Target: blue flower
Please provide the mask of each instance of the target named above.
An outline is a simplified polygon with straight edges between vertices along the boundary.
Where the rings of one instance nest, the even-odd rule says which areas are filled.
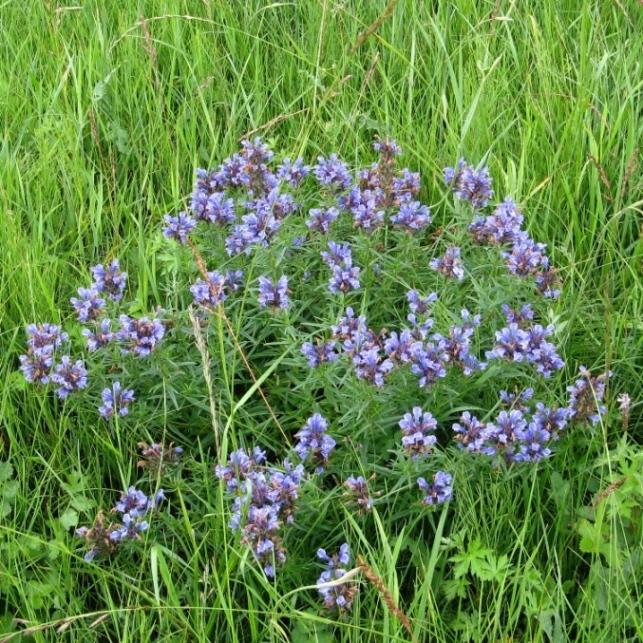
[[[318,163],[313,169],[313,174],[322,185],[332,187],[338,190],[342,191],[348,188],[352,182],[352,178],[345,163],[339,160],[337,154],[332,153],[328,159],[322,156],[318,156]]]
[[[525,238],[514,244],[511,252],[502,252],[501,254],[505,260],[510,273],[516,276],[523,277],[538,275],[543,261],[546,244],[538,243],[529,238]]]
[[[360,288],[360,282],[358,278],[360,273],[360,268],[355,266],[345,268],[340,266],[332,266],[332,275],[329,281],[329,289],[331,293],[343,292],[344,293]]]
[[[341,614],[351,609],[354,598],[358,590],[358,586],[353,582],[340,583],[329,586],[323,586],[341,578],[348,572],[343,566],[349,565],[350,561],[350,550],[348,544],[344,543],[337,554],[329,556],[324,549],[318,549],[317,554],[318,558],[325,562],[327,566],[318,579],[317,582],[319,594],[324,598],[324,607],[327,609],[337,608]]]
[[[451,278],[456,278],[460,280],[464,279],[465,275],[461,260],[459,259],[460,253],[460,248],[456,247],[449,247],[446,252],[444,258],[436,258],[430,261],[429,265],[432,269],[436,270],[445,276]]]
[[[187,243],[187,235],[196,227],[196,220],[184,212],[180,212],[178,216],[174,217],[166,214],[164,218],[167,226],[163,231],[164,236],[169,239],[173,239],[181,243]]]
[[[433,416],[428,412],[423,413],[421,407],[414,407],[412,413],[406,413],[401,421],[400,419],[399,425],[402,430],[402,444],[406,452],[410,454],[413,459],[417,459],[421,455],[427,455],[431,453],[432,447],[437,441],[437,437],[430,432],[437,430],[437,422]]]
[[[361,350],[353,355],[353,362],[356,374],[359,379],[363,379],[379,388],[384,387],[384,378],[394,367],[393,362],[389,359],[381,360],[380,349],[376,346],[364,346]]]
[[[600,415],[606,414],[606,407],[600,404],[604,396],[607,378],[611,376],[611,372],[604,373],[596,377],[592,376],[590,372],[582,365],[579,370],[581,377],[577,380],[573,386],[567,387],[567,391],[570,393],[569,414],[573,421],[585,424],[589,421],[595,426],[600,420]]]
[[[381,206],[381,200],[377,194],[368,190],[363,190],[361,197],[360,202],[351,208],[353,216],[355,228],[371,231],[377,227],[383,225],[385,213]]]
[[[512,244],[519,243],[527,238],[527,234],[521,228],[524,219],[513,200],[508,196],[503,203],[497,205],[493,213],[487,217],[476,216],[473,222],[468,228],[475,242],[480,243],[488,242],[499,245],[511,243]]]
[[[320,413],[316,413],[310,417],[300,431],[294,435],[300,441],[292,448],[302,460],[307,460],[309,453],[313,462],[320,461],[325,466],[318,466],[317,472],[321,473],[327,464],[331,451],[335,448],[336,444],[335,440],[326,433],[328,426],[327,420]]]
[[[417,481],[419,486],[426,494],[421,502],[426,505],[437,505],[452,499],[453,494],[452,483],[452,475],[444,472],[438,471],[433,477],[433,484],[429,484],[423,477],[419,477]]]
[[[290,158],[284,158],[282,164],[277,167],[277,179],[286,181],[288,183],[294,188],[298,187],[301,182],[310,172],[310,167],[304,164],[303,160],[300,156],[296,161],[291,162]]]
[[[135,319],[124,314],[119,317],[120,325],[120,329],[117,333],[117,338],[127,345],[122,350],[123,355],[131,352],[138,357],[148,357],[165,334],[165,328],[162,322],[157,319],[150,320],[146,317]]]
[[[252,504],[248,510],[247,520],[242,530],[242,538],[241,543],[251,548],[257,561],[263,564],[266,576],[274,578],[275,572],[274,564],[286,562],[285,551],[277,534],[281,526],[275,508],[270,506],[258,507]]]
[[[120,382],[114,382],[112,388],[107,388],[102,391],[103,406],[99,407],[99,412],[106,420],[118,413],[122,417],[129,413],[128,405],[134,401],[134,391],[127,389],[122,389]]]
[[[226,278],[217,271],[207,272],[207,281],[200,279],[192,286],[190,287],[190,291],[193,295],[196,304],[205,307],[216,307],[228,297],[225,292]]]
[[[480,422],[476,417],[471,415],[468,411],[465,411],[460,418],[460,423],[455,423],[451,426],[457,434],[454,439],[458,442],[458,448],[466,448],[469,452],[482,453],[489,455],[496,453],[494,449],[485,447],[485,442],[490,438],[490,434],[485,423]]]
[[[337,341],[332,340],[322,344],[318,339],[317,345],[307,342],[303,343],[301,351],[308,359],[308,366],[311,368],[315,368],[322,363],[336,361],[339,356],[334,350]]]
[[[100,325],[96,326],[94,330],[84,329],[81,331],[83,336],[87,338],[87,346],[89,351],[93,352],[108,345],[116,336],[115,333],[111,332],[111,319],[105,318],[101,320]]]
[[[93,288],[78,288],[79,298],[72,297],[70,301],[78,314],[78,320],[83,323],[96,320],[102,312],[106,303],[104,299],[99,296],[98,291]]]
[[[226,192],[213,192],[207,197],[203,209],[199,218],[205,219],[210,222],[221,226],[236,222],[236,215],[234,207],[234,200],[231,198],[226,198]]]
[[[92,287],[95,291],[108,293],[109,299],[116,301],[121,300],[126,285],[127,273],[120,270],[119,260],[114,258],[106,270],[102,263],[90,268],[94,278],[94,283]]]
[[[259,295],[258,299],[260,308],[268,307],[287,309],[290,303],[288,295],[288,279],[285,275],[280,277],[276,284],[264,276],[259,276]]]
[[[77,360],[73,365],[69,356],[63,356],[60,362],[55,369],[55,374],[51,375],[51,380],[60,386],[55,391],[61,400],[66,398],[69,394],[79,389],[87,387],[87,372],[83,364],[82,360]]]
[[[526,360],[529,347],[529,341],[530,337],[529,333],[522,329],[515,323],[510,323],[509,326],[495,333],[496,341],[496,345],[492,351],[487,351],[486,355],[488,359],[503,359],[517,362],[521,362]]]
[[[331,240],[328,245],[330,252],[322,251],[321,254],[323,261],[327,263],[331,268],[343,265],[348,267],[352,266],[352,255],[349,243],[339,244]]]
[[[424,230],[432,221],[429,208],[416,201],[409,201],[401,204],[398,214],[391,217],[391,222],[397,227],[401,228],[408,233],[416,232]]]
[[[373,500],[369,493],[367,482],[362,476],[355,477],[349,476],[344,482],[344,486],[346,486],[349,491],[343,495],[350,496],[351,499],[357,503],[360,512],[365,511],[371,511]]]
[[[330,225],[339,215],[339,211],[334,207],[329,207],[325,209],[313,209],[309,210],[310,218],[305,222],[310,231],[317,231],[323,234],[328,234]]]
[[[51,345],[39,348],[37,353],[33,352],[27,355],[20,355],[19,357],[21,364],[20,369],[25,377],[26,381],[33,383],[48,384],[50,380],[50,375],[53,364],[53,349]]]
[[[478,209],[487,205],[489,199],[493,196],[494,192],[491,188],[492,180],[486,167],[478,172],[471,166],[467,166],[465,159],[459,159],[456,169],[448,167],[444,169],[444,178],[445,182],[459,199],[468,200],[474,209]]]

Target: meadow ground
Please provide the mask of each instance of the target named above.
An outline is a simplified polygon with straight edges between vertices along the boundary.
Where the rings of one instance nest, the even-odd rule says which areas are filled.
[[[643,179],[643,4],[631,1],[446,2],[317,0],[273,2],[231,0],[53,3],[0,2],[0,382],[0,641],[17,640],[25,629],[39,640],[104,641],[634,641],[643,640],[643,495],[642,341]],[[163,237],[164,215],[186,208],[196,168],[214,168],[257,134],[281,157],[340,155],[353,170],[374,162],[373,137],[392,137],[404,149],[401,163],[423,177],[419,199],[431,207],[432,225],[417,238],[381,228],[371,236],[337,223],[338,240],[350,240],[363,271],[361,291],[333,297],[315,239],[290,250],[316,195],[311,186],[278,245],[246,260],[247,285],[224,316],[189,320],[190,286],[200,276],[189,249]],[[507,280],[499,254],[466,246],[466,225],[472,213],[449,195],[441,171],[461,158],[490,172],[497,202],[508,194],[520,205],[529,236],[544,244],[562,282],[562,295],[534,303],[541,324],[555,323],[555,344],[566,365],[547,380],[514,364],[466,380],[454,374],[430,391],[420,389],[409,371],[396,371],[384,390],[358,379],[340,363],[310,372],[300,344],[328,334],[347,304],[367,314],[375,329],[404,325],[406,289],[439,290],[435,329],[454,323],[463,304],[498,331],[501,303],[517,303],[526,291]],[[311,474],[302,485],[295,522],[283,532],[287,558],[271,581],[229,525],[232,503],[214,470],[235,448],[260,446],[274,463],[286,456],[294,434],[316,410],[328,415],[339,447],[324,476]],[[610,371],[603,416],[567,432],[542,462],[505,466],[455,448],[448,436],[464,409],[496,417],[498,382],[524,383],[562,407],[582,365],[596,375]],[[160,308],[167,336],[149,361],[88,354],[70,299],[91,282],[90,267],[115,258],[128,273],[126,296],[114,314],[151,315]],[[47,387],[28,383],[19,369],[29,323],[59,323],[70,336],[71,353],[91,366],[87,389],[63,401]],[[74,529],[92,525],[100,508],[107,513],[125,489],[140,482],[149,495],[163,485],[167,497],[140,540],[124,543],[115,554],[86,562],[87,546]],[[345,614],[324,610],[315,584],[322,568],[316,549],[334,552],[346,541],[364,563],[351,579],[359,591]],[[434,413],[439,427],[434,453],[418,462],[403,456],[398,421],[417,404]],[[259,274],[275,277],[289,271],[292,310],[270,316],[253,303]],[[428,266],[446,242],[462,244],[468,275],[461,285],[442,286]],[[438,468],[453,473],[454,499],[436,507],[422,506],[416,480]],[[118,377],[136,391],[128,416],[105,421],[98,413],[102,390]],[[182,446],[181,463],[164,471],[137,467],[140,441]],[[345,475],[360,473],[373,489],[373,510],[362,514],[343,501]],[[222,236],[206,231],[197,240],[208,269],[238,267],[225,251]],[[624,393],[631,397],[629,412],[618,409]]]

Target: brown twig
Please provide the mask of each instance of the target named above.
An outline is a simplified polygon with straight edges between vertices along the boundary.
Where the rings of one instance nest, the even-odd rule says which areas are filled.
[[[397,617],[409,634],[413,643],[417,643],[417,640],[411,628],[410,620],[397,606],[390,592],[383,582],[371,567],[366,562],[358,553],[357,558],[358,564],[365,576],[378,590],[382,595],[385,603],[388,607],[391,613]]]
[[[596,499],[592,505],[592,509],[596,509],[601,502],[618,488],[624,484],[627,481],[628,477],[627,475],[620,478],[614,482],[609,485],[605,490],[598,495]]]
[[[360,33],[355,43],[349,52],[351,56],[363,43],[366,39],[378,30],[386,19],[389,18],[393,11],[399,0],[391,0],[380,17],[364,32]]]
[[[639,151],[638,146],[633,152],[628,161],[628,164],[625,171],[621,187],[621,193],[624,195],[626,191],[629,181],[636,168],[637,164],[637,159]]]
[[[212,426],[214,434],[217,457],[221,453],[219,439],[219,427],[216,414],[216,404],[214,396],[214,388],[210,369],[211,361],[207,345],[203,336],[199,322],[192,306],[189,306],[188,312],[193,328],[195,336],[195,343],[202,359],[202,367],[207,388],[212,420]]]
[[[293,116],[310,111],[310,108],[303,108],[303,109],[287,114],[283,114],[272,119],[266,123],[254,129],[249,131],[241,137],[240,137],[239,141],[247,139],[252,135],[258,132],[269,128],[276,124]]]

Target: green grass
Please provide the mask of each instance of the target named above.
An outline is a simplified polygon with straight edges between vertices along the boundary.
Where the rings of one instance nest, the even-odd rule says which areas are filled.
[[[309,543],[325,522],[339,524],[409,618],[418,641],[634,641],[643,638],[643,593],[631,575],[642,572],[639,551],[642,465],[643,261],[643,74],[643,8],[633,2],[400,2],[378,30],[353,51],[357,37],[382,15],[387,2],[216,0],[197,2],[84,3],[78,7],[8,0],[0,4],[0,377],[0,463],[0,507],[0,635],[15,631],[14,616],[44,628],[33,640],[54,640],[56,628],[69,623],[66,635],[72,641],[405,641],[410,637],[376,589],[365,580],[351,615],[342,624],[319,612]],[[510,193],[523,208],[529,233],[545,243],[565,282],[564,296],[550,308],[562,325],[557,339],[572,379],[578,365],[614,371],[608,400],[628,391],[634,401],[626,434],[615,416],[594,434],[570,441],[554,460],[531,474],[502,476],[484,468],[471,475],[464,459],[449,453],[450,464],[461,473],[456,513],[420,518],[415,508],[397,506],[366,523],[327,504],[325,496],[313,498],[297,537],[289,541],[289,564],[278,585],[269,584],[227,530],[228,503],[211,469],[214,436],[210,406],[198,354],[189,365],[176,353],[145,386],[151,414],[109,435],[90,402],[73,410],[27,385],[17,370],[27,323],[44,320],[74,326],[69,299],[89,279],[88,267],[117,255],[128,272],[133,314],[185,306],[185,253],[169,251],[159,232],[162,219],[190,191],[195,167],[212,167],[237,149],[241,138],[255,131],[285,155],[314,157],[334,151],[355,166],[371,158],[374,133],[391,134],[405,151],[404,162],[423,176],[423,200],[430,205],[442,198],[441,169],[462,157],[489,165],[498,198]],[[163,436],[182,443],[194,456],[173,486],[171,515],[153,541],[107,565],[87,566],[70,527],[90,523],[98,508],[112,505],[117,490],[135,482],[135,441]],[[245,368],[221,328],[214,328],[213,358],[228,367],[214,384],[221,440],[231,449],[245,430],[273,447],[281,441],[256,393],[241,401],[235,385]],[[605,515],[590,508],[597,495],[622,474],[629,479],[606,503]],[[374,425],[387,410],[367,399],[359,412]],[[273,392],[296,417],[299,391],[283,392]],[[185,391],[194,406],[182,408],[175,391]],[[251,354],[258,364],[265,357],[261,344]],[[297,351],[282,338],[284,353]]]

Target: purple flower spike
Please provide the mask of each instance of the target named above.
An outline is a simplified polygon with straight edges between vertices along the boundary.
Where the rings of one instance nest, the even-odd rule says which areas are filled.
[[[303,159],[299,157],[296,161],[291,162],[290,158],[284,158],[282,164],[278,166],[276,175],[277,179],[285,181],[294,188],[298,187],[301,182],[310,172],[310,167],[304,164]]]
[[[311,209],[309,213],[311,218],[306,221],[307,226],[311,232],[317,231],[323,234],[328,234],[330,225],[339,215],[339,211],[334,207],[330,207],[326,209]]]
[[[87,329],[82,329],[82,335],[87,338],[87,347],[90,352],[94,352],[100,348],[107,346],[116,336],[114,332],[111,332],[111,320],[105,317],[93,330]]]
[[[341,292],[345,293],[350,291],[359,289],[361,284],[358,278],[360,273],[360,268],[356,266],[353,266],[346,268],[339,266],[334,266],[332,269],[332,275],[329,281],[329,291],[332,293],[336,293]]]
[[[420,407],[414,407],[412,413],[407,413],[399,423],[403,435],[402,439],[402,443],[405,450],[413,459],[417,459],[421,455],[427,455],[431,453],[432,447],[437,441],[436,436],[430,433],[437,428],[437,422],[429,412],[424,413]]]
[[[432,269],[436,270],[445,276],[451,278],[456,278],[460,280],[464,279],[465,273],[460,258],[460,248],[456,247],[449,247],[446,252],[444,258],[437,258],[432,260],[429,264]]]
[[[93,288],[78,288],[79,298],[72,297],[70,301],[74,307],[78,315],[78,320],[83,323],[93,321],[97,319],[103,311],[106,302],[103,298],[99,297],[98,291]]]
[[[308,366],[311,368],[317,368],[321,363],[330,362],[337,360],[339,356],[334,350],[337,341],[331,340],[325,343],[321,343],[318,339],[317,346],[309,342],[304,342],[301,351],[308,359]]]
[[[50,375],[53,364],[53,350],[52,346],[47,346],[39,349],[37,354],[33,353],[26,355],[20,355],[19,359],[21,363],[20,369],[25,377],[26,381],[33,383],[37,382],[41,384],[48,384],[50,380]]]
[[[489,432],[485,423],[481,423],[477,418],[467,411],[462,414],[460,419],[460,423],[455,423],[451,426],[456,433],[455,439],[458,443],[459,448],[466,448],[469,452],[484,453],[491,456],[495,451],[484,446],[486,441],[489,437]]]
[[[119,317],[120,325],[120,329],[117,333],[117,339],[125,343],[126,347],[122,349],[122,354],[127,354],[131,352],[138,357],[148,357],[165,334],[165,328],[162,322],[157,319],[150,320],[146,317],[135,319],[125,315]]]
[[[444,180],[454,193],[457,198],[469,201],[474,209],[479,209],[486,206],[489,199],[493,196],[494,192],[491,188],[492,180],[486,167],[478,172],[471,166],[467,166],[465,159],[460,159],[456,168],[452,168],[448,167],[444,169]]]
[[[178,216],[174,217],[166,214],[164,218],[167,226],[163,231],[164,236],[169,239],[173,239],[181,243],[187,243],[187,235],[196,227],[196,220],[184,212],[180,212]]]
[[[134,391],[127,389],[122,389],[120,382],[114,382],[112,388],[107,388],[102,391],[103,406],[99,407],[99,412],[106,420],[117,414],[121,416],[126,416],[129,412],[128,405],[134,401]]]
[[[261,309],[268,306],[274,309],[278,308],[285,309],[289,308],[288,285],[288,280],[286,276],[281,276],[275,285],[267,277],[259,276],[259,295],[258,300]]]
[[[349,490],[343,495],[349,496],[351,500],[357,503],[359,512],[370,511],[372,507],[373,500],[369,493],[367,482],[361,475],[356,478],[351,476],[345,480],[344,485]]]
[[[106,270],[101,263],[90,269],[93,275],[94,279],[93,289],[98,292],[103,292],[108,294],[110,300],[117,301],[121,300],[126,285],[127,273],[119,270],[120,266],[118,258],[113,260]]]
[[[336,444],[335,440],[326,433],[328,426],[327,420],[320,413],[315,413],[295,436],[299,441],[293,448],[302,460],[306,460],[310,453],[313,462],[321,462],[323,466],[317,466],[317,473],[323,472],[324,468],[327,464],[330,453],[335,448]]]
[[[226,278],[217,271],[207,273],[207,281],[200,279],[190,288],[190,292],[193,294],[196,304],[205,307],[216,307],[228,297],[224,292],[226,283]]]
[[[339,191],[347,190],[352,182],[352,178],[345,163],[339,160],[337,154],[332,153],[328,159],[322,156],[318,157],[318,163],[313,169],[313,174],[322,185],[331,187]]]
[[[409,233],[418,232],[424,230],[432,221],[429,208],[416,201],[402,203],[398,214],[391,217],[391,223]]]
[[[348,566],[350,562],[350,551],[348,544],[344,543],[337,554],[329,556],[324,549],[317,550],[317,556],[327,564],[327,568],[322,573],[317,582],[319,594],[324,598],[324,607],[329,610],[337,608],[340,613],[344,613],[350,610],[355,596],[358,590],[358,586],[352,582],[341,583],[335,585],[325,586],[326,584],[339,579],[346,574],[348,570],[343,566]]]
[[[511,252],[501,252],[502,255],[505,260],[510,273],[516,276],[523,277],[531,276],[540,274],[540,269],[543,264],[543,259],[546,259],[544,252],[547,244],[537,243],[527,237],[515,244]]]
[[[69,356],[63,356],[60,362],[56,367],[55,374],[51,375],[51,380],[60,387],[55,390],[60,399],[65,399],[71,393],[79,389],[87,387],[87,372],[81,359],[72,364]]]
[[[418,486],[427,494],[423,499],[422,503],[426,505],[437,505],[452,499],[453,494],[452,483],[452,475],[444,472],[438,471],[433,477],[433,485],[429,484],[423,477],[417,478]]]
[[[350,247],[348,243],[341,244],[341,245],[331,240],[328,245],[330,252],[322,251],[321,254],[323,261],[328,264],[331,268],[343,265],[350,267],[352,264],[352,255]]]
[[[611,376],[611,372],[604,373],[595,377],[582,365],[579,370],[581,378],[577,380],[573,386],[567,387],[568,392],[570,393],[569,416],[573,421],[583,424],[590,422],[595,426],[600,420],[600,416],[606,414],[606,407],[600,404],[604,396],[607,379]]]

